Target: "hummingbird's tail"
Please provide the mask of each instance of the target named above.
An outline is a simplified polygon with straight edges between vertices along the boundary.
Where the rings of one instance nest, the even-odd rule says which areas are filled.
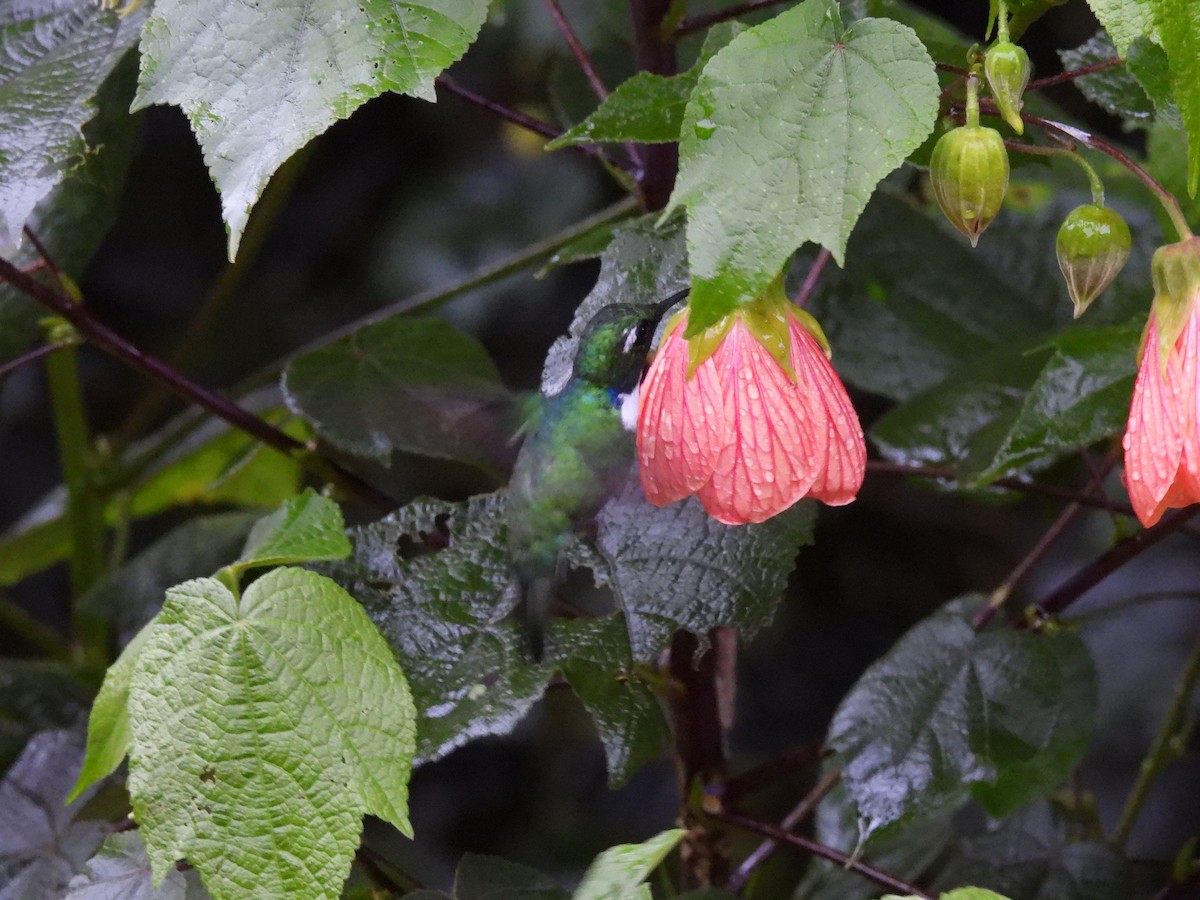
[[[518,608],[518,622],[527,639],[531,654],[535,662],[541,662],[544,657],[547,631],[556,580],[551,573],[539,573],[527,576],[523,574],[520,579],[522,595]]]

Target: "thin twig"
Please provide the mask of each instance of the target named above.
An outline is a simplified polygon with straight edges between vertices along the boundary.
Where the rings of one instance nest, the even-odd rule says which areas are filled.
[[[1103,61],[1060,73],[1056,75],[1034,80],[1028,84],[1026,91],[1034,91],[1064,83],[1124,64],[1125,60],[1115,57]]]
[[[794,300],[794,304],[801,308],[805,307],[811,298],[831,258],[831,252],[826,248],[822,247],[810,268],[803,283]]]
[[[971,71],[967,67],[941,62],[936,62],[935,67],[938,71],[954,75],[963,78],[967,77]]]
[[[579,41],[575,32],[557,0],[544,0],[546,6],[557,27],[596,95],[602,102],[607,99],[609,92],[603,81],[600,77],[588,53]]]
[[[46,285],[27,275],[6,259],[0,258],[0,278],[73,324],[84,338],[127,365],[165,383],[185,398],[310,469],[319,477],[335,483],[384,511],[395,509],[396,502],[337,464],[313,453],[309,447],[226,398],[192,381],[156,358],[147,354],[92,316],[88,311],[65,294]]]
[[[1157,525],[1139,532],[1118,542],[1093,562],[1078,571],[1035,606],[1038,616],[1044,619],[1060,613],[1119,568],[1185,525],[1196,512],[1196,508],[1186,508],[1173,511],[1162,518]]]
[[[714,818],[822,858],[854,872],[888,889],[904,895],[909,895],[929,900],[935,900],[932,896],[919,888],[833,848],[774,826],[731,811],[720,810],[712,813]]]
[[[805,795],[795,807],[781,822],[779,827],[787,832],[791,832],[811,815],[820,801],[834,788],[841,776],[841,768],[834,768],[825,773],[809,793]],[[769,838],[761,843],[741,864],[728,881],[727,887],[734,893],[740,893],[743,889],[756,869],[767,862],[779,846],[779,842]]]
[[[71,345],[70,341],[61,341],[42,345],[21,355],[0,366],[0,380],[9,374],[24,365],[35,361],[55,351]]]
[[[1154,782],[1164,767],[1180,750],[1180,738],[1184,729],[1184,721],[1192,695],[1200,678],[1200,639],[1198,639],[1187,661],[1184,671],[1176,684],[1162,724],[1156,734],[1152,745],[1140,767],[1138,778],[1126,801],[1111,840],[1116,847],[1123,849]]]
[[[1026,556],[1021,559],[1008,576],[992,593],[987,604],[975,615],[974,626],[976,631],[982,630],[1002,607],[1015,587],[1035,565],[1039,563],[1085,508],[1079,502],[1071,502],[1059,515]],[[1115,466],[1117,461],[1115,456],[1111,456],[1106,465],[1093,472],[1082,492],[1089,496],[1095,491]]]
[[[678,38],[697,31],[702,30],[720,22],[739,17],[745,14],[780,4],[786,0],[749,0],[749,1],[721,10],[684,19],[677,27],[675,33]]]
[[[728,779],[720,789],[720,796],[727,802],[740,798],[774,782],[782,775],[808,766],[820,760],[823,749],[822,741],[814,741],[792,749],[781,755],[777,756],[754,768]]]

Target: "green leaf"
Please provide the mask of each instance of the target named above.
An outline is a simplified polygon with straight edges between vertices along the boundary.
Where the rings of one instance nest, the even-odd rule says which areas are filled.
[[[454,889],[454,900],[557,900],[568,900],[569,893],[547,876],[531,868],[495,857],[472,854],[465,854],[460,861],[456,873]]]
[[[230,568],[238,571],[251,568],[343,559],[351,553],[351,545],[345,534],[345,527],[341,511],[337,504],[308,488],[302,494],[286,501],[280,509],[257,522],[250,532],[241,556]]]
[[[657,697],[636,671],[631,652],[627,628],[621,616],[556,621],[551,639],[551,656],[592,717],[605,750],[610,786],[615,787],[625,783],[641,766],[658,756],[669,743],[669,732]]]
[[[1123,57],[1127,56],[1130,46],[1138,37],[1148,37],[1158,41],[1158,34],[1155,18],[1154,4],[1159,0],[1088,0],[1088,4],[1098,20],[1109,34],[1119,55]]]
[[[128,704],[136,665],[139,657],[150,636],[150,627],[146,626],[132,639],[106,673],[89,715],[86,750],[82,766],[75,784],[67,798],[70,802],[117,769],[129,751],[132,741]]]
[[[1030,25],[1052,8],[1065,4],[1068,0],[1008,0],[1007,4],[1011,18],[1009,27],[1013,41],[1019,38]],[[998,13],[998,0],[991,0],[989,26],[989,37]]]
[[[271,175],[295,151],[366,101],[388,90],[434,100],[433,78],[464,54],[487,16],[488,0],[441,0],[437,4],[394,3],[389,0],[319,0],[305,5],[249,4],[227,0],[158,0],[142,37],[142,79],[135,109],[161,102],[180,105],[189,118],[221,196],[223,215],[230,233],[229,256],[233,259],[250,210]]]
[[[501,470],[511,464],[513,450],[508,441],[513,431],[514,398],[502,383],[498,372],[484,348],[443,319],[394,317],[358,330],[350,336],[291,360],[283,376],[282,389],[290,409],[311,421],[318,435],[344,451],[388,463],[395,450],[451,459]]]
[[[975,597],[955,601],[911,630],[862,676],[835,714],[827,741],[842,763],[844,781],[858,812],[860,841],[898,823],[930,815],[961,802],[968,790],[994,815],[1004,815],[1059,784],[1088,747],[1095,715],[1096,677],[1089,651],[1073,633],[1037,634],[997,626],[976,634],[970,623],[983,601]]]
[[[90,702],[89,694],[78,682],[70,666],[61,662],[33,659],[0,658],[0,772],[7,771],[36,732],[69,727],[78,721]]]
[[[171,589],[136,658],[128,705],[132,738],[129,789],[156,879],[161,879],[177,859],[186,857],[200,872],[213,898],[336,898],[348,872],[364,813],[378,816],[408,834],[407,785],[415,742],[415,712],[404,676],[386,644],[351,597],[327,578],[304,570],[279,567],[252,583],[240,598],[215,579],[197,579]]]
[[[1039,803],[999,824],[994,831],[963,841],[956,856],[937,879],[936,886],[945,887],[964,884],[983,885],[1004,895],[1022,900],[1129,900],[1132,892],[1130,865],[1117,850],[1103,844],[1090,842],[1072,843],[1068,835],[1069,827],[1056,819],[1047,803]]]
[[[209,900],[209,894],[203,887],[194,868],[185,871],[169,870],[159,887],[153,886],[150,865],[142,838],[137,830],[108,835],[96,855],[86,863],[82,873],[71,879],[64,900]]]
[[[673,829],[662,832],[640,844],[620,845],[603,852],[592,862],[572,896],[572,900],[623,900],[631,896],[673,848],[678,845],[686,833],[685,829]]]
[[[137,119],[127,113],[136,85],[136,53],[129,53],[118,63],[94,96],[95,115],[83,128],[83,135],[76,153],[69,159],[60,160],[62,180],[48,192],[26,217],[25,222],[38,237],[63,273],[78,280],[115,218],[137,132]],[[0,284],[0,364],[24,352],[39,331],[38,323],[44,312],[41,306],[7,284]],[[33,265],[41,258],[36,249],[19,234],[14,242],[4,229],[0,229],[0,256],[23,268]],[[93,4],[83,0],[75,6],[89,8],[91,17],[99,16]],[[20,41],[5,46],[15,50]]]
[[[734,626],[747,639],[772,620],[799,546],[811,542],[816,505],[808,500],[759,525],[725,526],[709,517],[695,498],[660,508],[649,504],[636,483],[602,509],[597,518],[597,548],[608,567],[597,576],[612,586],[627,620],[634,660],[653,659],[677,629],[691,630],[703,639],[712,628],[721,625]]]
[[[477,736],[509,732],[541,695],[551,670],[531,662],[523,634],[510,617],[518,596],[513,591],[505,528],[506,506],[503,495],[480,495],[460,504],[421,499],[405,506],[380,521],[348,532],[355,551],[351,562],[325,568],[359,600],[400,659],[410,683],[419,713],[417,760],[433,761]]]
[[[125,17],[100,9],[90,0],[69,0],[65,3],[12,5],[0,15],[0,233],[10,244],[20,243],[21,228],[39,204],[87,150],[82,128],[98,112],[94,100],[102,83],[137,39],[146,13],[137,11]]]
[[[601,104],[597,110],[562,135],[545,146],[549,150],[581,144],[630,141],[640,143],[674,142],[679,139],[687,102],[699,79],[701,71],[715,53],[730,42],[743,28],[738,22],[723,22],[714,26],[707,33],[702,51],[695,64],[685,73],[675,76],[662,76],[647,72],[639,72],[620,84]]]
[[[687,108],[680,141],[680,175],[668,209],[688,208],[688,248],[693,290],[689,328],[693,333],[719,320],[740,302],[757,296],[773,279],[796,248],[809,239],[824,245],[841,263],[849,235],[879,181],[902,162],[932,132],[937,112],[938,83],[931,59],[912,30],[892,20],[867,18],[843,29],[835,0],[809,0],[738,36],[707,64]]]
[[[1155,104],[1126,66],[1117,66],[1077,79],[1073,82],[1086,98],[1111,114],[1124,119],[1127,126],[1149,127],[1155,116]],[[1079,69],[1111,59],[1119,54],[1106,32],[1098,31],[1091,39],[1071,50],[1059,50],[1058,54],[1066,71]]]
[[[75,821],[76,815],[89,799],[91,791],[68,805],[64,802],[83,754],[83,738],[79,731],[42,731],[31,739],[21,756],[0,782],[0,900],[60,900],[69,881],[101,844],[105,833],[104,824],[94,821]]]
[[[1129,47],[1125,68],[1151,101],[1160,120],[1182,130],[1183,124],[1179,108],[1175,102],[1171,80],[1170,64],[1166,52],[1161,45],[1145,37],[1139,37]],[[1181,137],[1181,143],[1186,147],[1186,137]]]
[[[1188,193],[1195,198],[1200,184],[1200,9],[1190,0],[1150,0],[1159,39],[1170,61],[1170,76],[1175,100],[1188,136],[1189,156]]]
[[[967,887],[945,892],[940,895],[940,900],[1007,900],[1009,899],[986,889]],[[897,895],[886,895],[880,900],[920,900],[918,896],[912,895],[905,897]]]

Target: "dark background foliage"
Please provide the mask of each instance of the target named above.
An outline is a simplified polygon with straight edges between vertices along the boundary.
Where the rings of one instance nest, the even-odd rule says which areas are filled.
[[[434,105],[386,94],[331,129],[276,177],[277,219],[188,368],[202,383],[226,388],[308,340],[383,304],[446,283],[565,226],[621,195],[597,166],[570,150],[546,155],[523,135],[449,95]],[[872,475],[857,504],[820,513],[816,546],[804,548],[776,624],[741,652],[733,771],[820,739],[837,703],[862,670],[912,624],[957,594],[993,588],[1035,541],[1059,507],[1036,499],[971,502],[920,484]],[[425,882],[445,885],[462,851],[497,854],[567,878],[605,846],[647,836],[671,824],[678,802],[669,760],[647,766],[619,791],[606,788],[603,752],[577,700],[566,689],[552,689],[512,737],[480,740],[417,772],[411,796],[417,843],[388,849]],[[153,353],[177,353],[192,318],[225,269],[225,239],[217,199],[184,116],[174,107],[146,111],[120,217],[82,283],[95,314]],[[1200,618],[1194,599],[1152,603],[1091,625],[1082,632],[1097,658],[1102,691],[1098,737],[1080,777],[1110,823],[1154,729]],[[556,269],[539,281],[524,273],[454,302],[443,313],[487,346],[510,387],[534,388],[551,339],[563,332],[595,276],[594,262]],[[511,4],[506,24],[491,28],[452,73],[459,82],[551,118],[558,104],[588,104],[540,3]],[[0,386],[0,530],[60,481],[44,377],[31,365]],[[1193,749],[1160,780],[1129,847],[1133,859],[1163,860],[1200,826],[1200,760]],[[1151,590],[1194,589],[1200,574],[1196,534],[1169,539],[1092,593],[1080,609]],[[81,355],[90,407],[98,433],[119,429],[146,389],[146,383],[93,350]],[[1104,514],[1089,514],[1019,589],[1034,600],[1110,543],[1113,529]],[[426,493],[457,500],[490,486],[467,469],[413,458],[391,475],[396,496]],[[1081,3],[1047,14],[1025,41],[1042,74],[1059,70],[1055,49],[1081,44],[1097,27]],[[625,74],[629,56],[618,27],[580,1],[565,4],[613,81]],[[66,616],[66,574],[58,570],[25,582],[12,592],[39,620],[61,627]],[[983,34],[986,2],[921,2],[973,36]],[[759,800],[763,817],[779,818],[817,775],[810,767]],[[1065,86],[1050,95],[1089,124],[1123,141],[1112,122]],[[783,887],[793,881],[801,863],[782,854],[765,875]],[[132,540],[141,546],[174,524],[168,515],[138,526]],[[855,396],[866,425],[886,407],[878,398]]]

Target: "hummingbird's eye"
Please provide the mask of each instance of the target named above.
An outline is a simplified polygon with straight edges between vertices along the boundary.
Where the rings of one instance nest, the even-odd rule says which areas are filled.
[[[630,329],[626,337],[622,351],[627,354],[640,347],[647,346],[652,337],[655,325],[654,320],[643,319]]]

